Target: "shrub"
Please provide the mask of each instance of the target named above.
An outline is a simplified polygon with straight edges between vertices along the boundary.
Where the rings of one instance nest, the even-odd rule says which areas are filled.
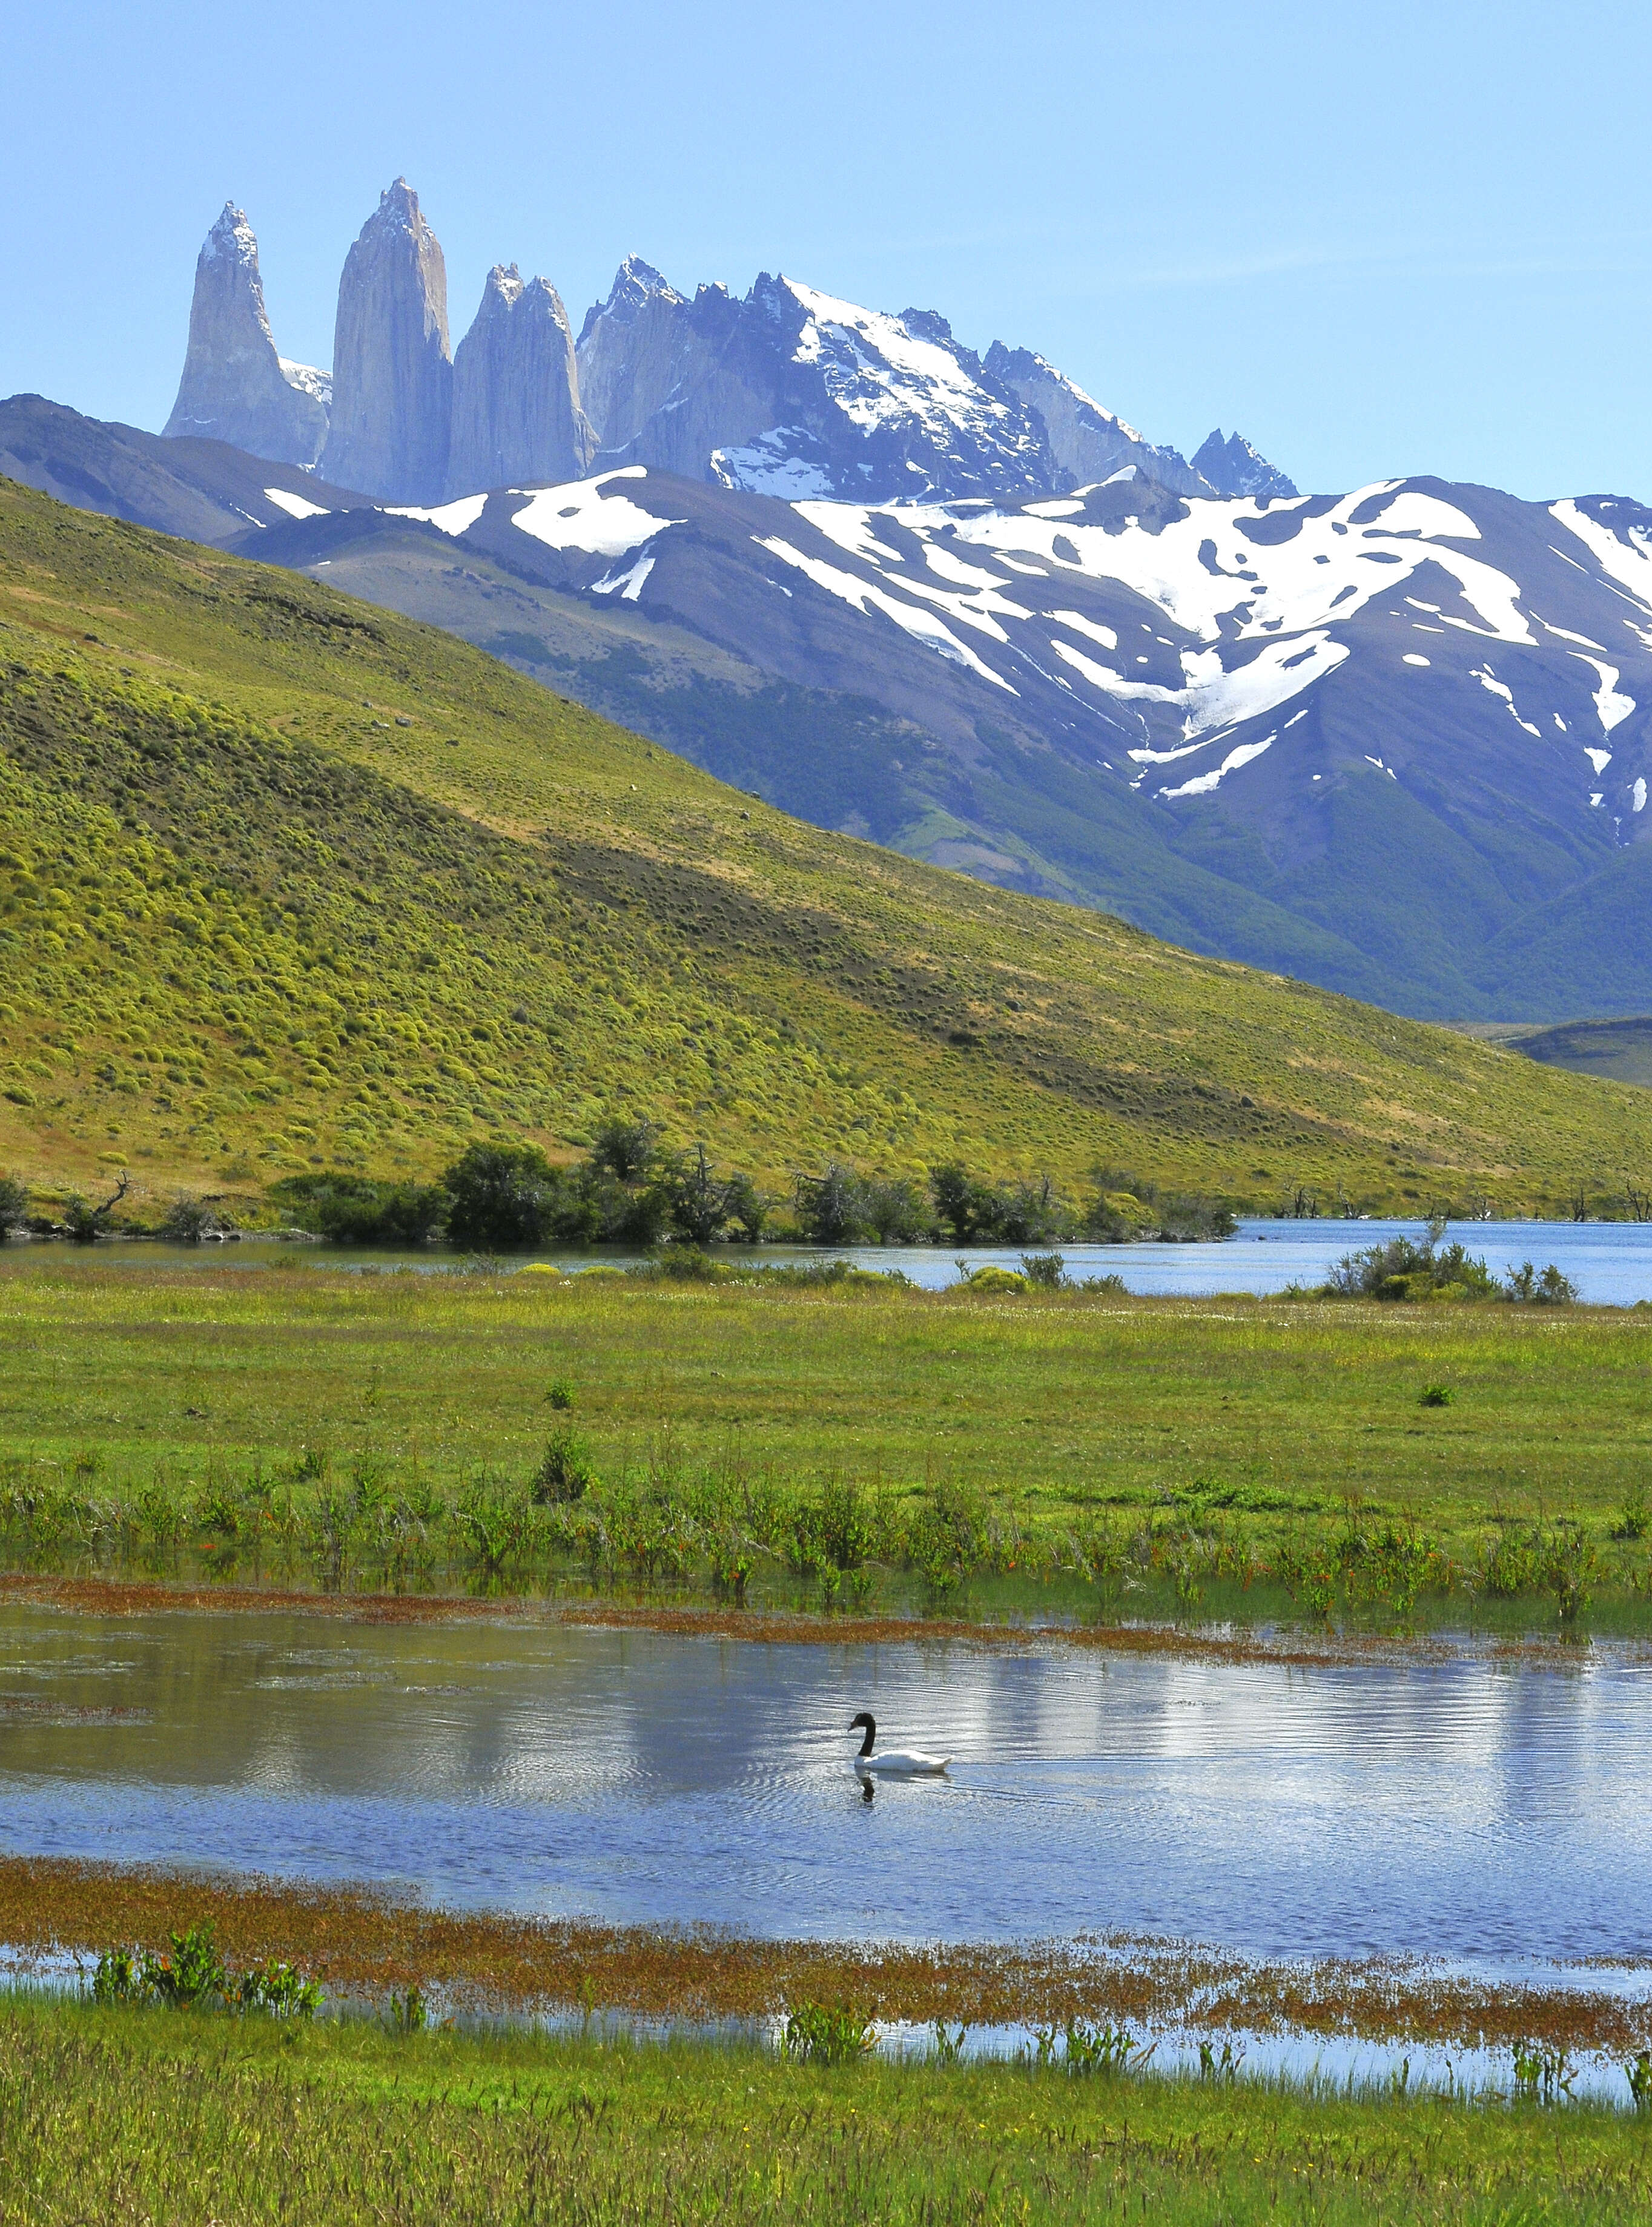
[[[300,1226],[338,1243],[421,1246],[440,1234],[448,1209],[447,1194],[442,1187],[386,1183],[340,1170],[286,1178],[270,1187],[269,1196]]]
[[[1183,1242],[1222,1241],[1232,1238],[1237,1232],[1237,1219],[1226,1204],[1194,1196],[1179,1196],[1165,1200],[1159,1212],[1158,1235],[1162,1241]]]
[[[63,1228],[70,1241],[76,1243],[91,1243],[105,1233],[105,1219],[102,1210],[94,1207],[82,1196],[74,1193],[65,1201],[63,1208]]]
[[[996,1187],[976,1180],[959,1164],[947,1164],[932,1170],[929,1185],[941,1222],[954,1241],[961,1245],[997,1242],[1018,1246],[1040,1244],[1070,1236],[1076,1227],[1074,1216],[1055,1191],[1049,1177]]]
[[[1518,1269],[1512,1271],[1500,1291],[1510,1302],[1543,1305],[1575,1304],[1579,1297],[1576,1286],[1552,1262],[1537,1273],[1533,1263],[1527,1261]]]
[[[0,1243],[25,1227],[28,1213],[28,1196],[23,1184],[10,1176],[0,1176]]]
[[[761,1241],[771,1205],[747,1175],[737,1173],[731,1177],[727,1188],[728,1219],[742,1241],[755,1245]]]
[[[1649,1509],[1648,1497],[1644,1486],[1636,1486],[1629,1495],[1617,1523],[1612,1528],[1611,1536],[1617,1541],[1638,1541],[1646,1537],[1652,1528],[1652,1510]]]
[[[144,1993],[173,2007],[195,2007],[214,1997],[226,1999],[230,1978],[215,1943],[214,1927],[208,1921],[169,1936],[170,1954],[158,1958],[145,1951],[140,1958],[139,1975]]]
[[[323,1993],[318,1982],[306,1977],[289,1963],[271,1959],[241,1974],[236,1987],[236,2001],[243,2010],[256,2010],[277,2018],[311,2019],[321,2005]]]
[[[1057,1290],[1066,1287],[1065,1261],[1059,1251],[1041,1254],[1022,1254],[1021,1258],[1021,1273],[1027,1284],[1043,1289]]]
[[[553,1410],[565,1412],[571,1410],[575,1404],[575,1394],[573,1386],[564,1380],[558,1379],[552,1382],[548,1389],[547,1401]]]
[[[220,1216],[212,1205],[196,1196],[184,1193],[173,1202],[161,1224],[161,1235],[171,1242],[200,1243],[221,1235],[234,1226],[232,1221]]]
[[[667,1163],[659,1180],[666,1214],[673,1234],[690,1245],[703,1246],[721,1237],[734,1216],[735,1177],[716,1178],[711,1173],[704,1143],[700,1143],[688,1159]]]
[[[925,1202],[911,1182],[901,1178],[870,1179],[863,1187],[862,1210],[864,1225],[880,1245],[928,1242],[934,1234],[934,1218]]]
[[[447,1170],[442,1181],[449,1199],[448,1224],[450,1236],[458,1244],[476,1247],[523,1247],[544,1243],[554,1234],[564,1180],[534,1145],[475,1145]]]
[[[795,1182],[796,1207],[806,1234],[813,1242],[835,1246],[848,1245],[866,1235],[867,1225],[864,1187],[852,1169],[833,1160],[820,1177],[800,1176]]]
[[[1453,1403],[1454,1394],[1449,1388],[1441,1385],[1435,1384],[1426,1387],[1419,1398],[1419,1405],[1431,1408],[1440,1408]]]
[[[789,2009],[781,2045],[782,2055],[794,2062],[834,2067],[858,2063],[873,2046],[876,2034],[872,2023],[861,2013],[846,2008],[805,2002]]]
[[[552,1437],[533,1479],[532,1496],[535,1504],[571,1503],[580,1500],[596,1479],[586,1443],[571,1429],[563,1429]]]
[[[658,1154],[659,1132],[655,1125],[644,1120],[628,1120],[621,1117],[609,1117],[597,1125],[590,1156],[591,1166],[627,1186],[639,1182],[647,1174]]]
[[[962,1288],[979,1295],[1024,1293],[1030,1289],[1029,1278],[1020,1272],[989,1265],[964,1270]]]
[[[1324,1289],[1328,1297],[1370,1297],[1389,1302],[1408,1302],[1443,1298],[1475,1299],[1505,1296],[1503,1289],[1488,1270],[1483,1259],[1471,1259],[1460,1243],[1441,1246],[1442,1224],[1434,1222],[1422,1242],[1401,1236],[1344,1256],[1335,1267]]]

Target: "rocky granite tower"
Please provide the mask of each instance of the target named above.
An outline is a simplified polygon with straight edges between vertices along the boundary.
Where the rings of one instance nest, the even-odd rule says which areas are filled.
[[[327,437],[328,383],[326,373],[284,361],[277,353],[265,306],[255,237],[244,213],[227,201],[201,250],[196,266],[187,355],[178,394],[163,432],[171,437],[199,436],[221,440],[263,457],[308,466],[315,463]]]
[[[621,266],[606,301],[588,311],[577,347],[582,405],[603,445],[617,449],[628,443],[665,400],[682,375],[688,302],[654,268],[632,255]]]
[[[596,440],[581,409],[573,341],[563,303],[549,280],[538,277],[525,284],[514,266],[494,265],[488,277],[475,321],[456,352],[453,368],[452,431],[446,490],[456,496],[499,487],[554,483],[581,477],[596,450]]]
[[[332,419],[322,464],[326,478],[390,502],[422,503],[439,501],[446,488],[453,377],[448,335],[445,269],[442,251],[405,180],[399,177],[384,194],[349,252],[341,279],[335,330]]]

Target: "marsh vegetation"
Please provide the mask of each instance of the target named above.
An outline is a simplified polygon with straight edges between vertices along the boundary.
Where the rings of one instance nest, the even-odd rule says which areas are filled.
[[[38,1254],[0,1269],[0,1308],[14,1358],[0,1391],[0,1553],[14,1568],[352,1590],[527,1592],[857,1611],[1353,1621],[1641,1629],[1652,1608],[1644,1479],[1649,1426],[1636,1389],[1652,1360],[1652,1323],[1635,1311],[1150,1301],[1038,1284],[1000,1293],[975,1280],[929,1294],[848,1272],[781,1271],[764,1278],[330,1275],[298,1267],[252,1278],[49,1263]]]

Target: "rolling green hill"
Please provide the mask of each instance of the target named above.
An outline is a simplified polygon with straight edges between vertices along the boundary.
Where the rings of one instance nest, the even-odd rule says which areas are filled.
[[[1652,1101],[1288,981],[1175,949],[1113,921],[998,890],[790,820],[447,636],[277,571],[77,511],[0,481],[0,1161],[39,1184],[88,1182],[100,1165],[130,1165],[152,1190],[242,1184],[335,1160],[386,1172],[430,1170],[479,1135],[522,1133],[571,1150],[606,1110],[643,1111],[776,1185],[832,1153],[895,1171],[956,1155],[995,1175],[1049,1171],[1075,1186],[1097,1161],[1269,1207],[1303,1185],[1330,1203],[1542,1203],[1652,1169]]]

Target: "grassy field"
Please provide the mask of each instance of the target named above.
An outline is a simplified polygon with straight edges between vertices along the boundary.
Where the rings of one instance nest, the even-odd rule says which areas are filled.
[[[1132,1166],[1169,1186],[1272,1206],[1304,1189],[1332,1205],[1564,1207],[1576,1190],[1619,1198],[1652,1163],[1652,1100],[1275,978],[1179,952],[1109,919],[1011,895],[789,820],[450,638],[295,577],[65,507],[0,483],[0,1160],[45,1194],[125,1168],[151,1198],[182,1187],[224,1194],[321,1163],[423,1174],[481,1135],[524,1134],[570,1152],[604,1113],[645,1114],[780,1190],[830,1153],[904,1174],[960,1157],[993,1177],[1048,1172],[1075,1190],[1094,1164]]]
[[[981,1552],[940,1573],[930,1598],[1076,1613],[1327,1614],[1358,1606],[1363,1563],[1379,1618],[1438,1591],[1436,1615],[1553,1624],[1565,1601],[1559,1577],[1518,1563],[1522,1541],[1571,1556],[1579,1610],[1649,1620],[1649,1311],[1139,1298],[664,1286],[611,1276],[356,1274],[303,1262],[258,1271],[18,1248],[0,1255],[0,1484],[7,1494],[3,1551],[34,1567],[220,1568],[244,1579],[450,1586],[469,1573],[521,1586],[588,1564],[587,1528],[602,1517],[607,1547],[589,1573],[606,1586],[705,1586],[716,1541],[754,1538],[749,1600],[815,1605],[831,1571],[794,1537],[832,1496],[856,1495],[865,1527],[837,1605],[923,1605],[922,1571],[971,1525]],[[579,1502],[533,1508],[526,1496],[553,1434],[571,1432],[595,1480]],[[469,1503],[485,1522],[523,1521],[522,1540],[491,1563],[453,1511]]]
[[[866,2064],[834,2071],[788,2064],[749,2047],[636,2047],[519,2036],[394,2035],[365,2023],[300,2027],[269,2020],[15,2004],[0,2006],[0,2218],[31,2222],[322,2222],[731,2221],[907,2222],[1155,2218],[1179,2222],[1620,2222],[1652,2216],[1645,2122],[1606,2109],[1411,2097],[1349,2098],[1253,2084],[1072,2077],[1054,2069]]]

